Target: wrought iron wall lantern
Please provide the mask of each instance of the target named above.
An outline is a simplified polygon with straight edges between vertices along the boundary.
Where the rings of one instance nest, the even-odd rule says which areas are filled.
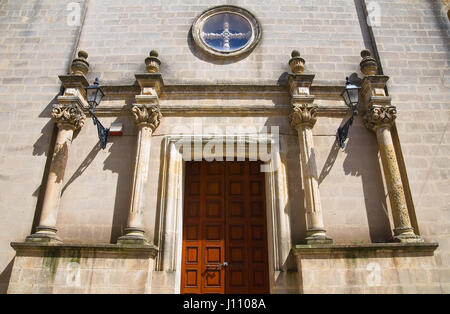
[[[346,104],[352,111],[352,116],[347,120],[345,124],[338,128],[337,135],[337,141],[340,147],[343,148],[345,147],[345,142],[348,136],[349,129],[353,122],[354,118],[358,113],[357,106],[359,102],[360,98],[360,91],[361,87],[355,85],[350,82],[348,77],[346,77],[346,86],[341,94]]]
[[[90,107],[89,112],[92,116],[93,122],[97,127],[98,135],[99,139],[102,144],[102,149],[105,149],[106,145],[109,135],[109,129],[104,127],[94,113],[95,108],[99,105],[104,95],[104,93],[99,85],[99,81],[97,77],[93,84],[85,88],[87,101]]]

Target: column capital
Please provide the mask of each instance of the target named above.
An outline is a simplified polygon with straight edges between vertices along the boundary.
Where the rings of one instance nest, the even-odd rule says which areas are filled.
[[[81,128],[84,124],[85,119],[86,117],[81,108],[75,103],[70,103],[66,104],[54,104],[51,115],[53,120],[58,124],[58,128],[68,128],[74,130]]]
[[[447,16],[449,20],[450,18],[450,0],[442,0],[443,3],[447,12]]]
[[[318,106],[311,103],[297,103],[292,105],[291,114],[290,112],[289,119],[292,127],[296,129],[303,127],[308,127],[312,128],[316,123],[317,117]]]
[[[159,126],[162,115],[160,111],[160,107],[155,104],[134,104],[132,110],[132,111],[136,125],[138,126],[146,126],[151,128],[152,132]]]
[[[364,123],[367,128],[372,131],[376,131],[378,128],[383,127],[391,128],[396,118],[397,114],[397,110],[395,106],[390,105],[386,106],[380,105],[372,105],[366,113],[364,119]]]

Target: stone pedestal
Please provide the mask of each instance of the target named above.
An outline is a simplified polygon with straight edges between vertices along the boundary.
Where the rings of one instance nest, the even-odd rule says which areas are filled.
[[[162,116],[159,108],[158,95],[162,82],[160,74],[144,74],[135,76],[141,88],[141,94],[136,97],[137,103],[133,105],[132,112],[138,129],[136,154],[133,181],[132,195],[127,227],[123,236],[118,239],[118,244],[147,244],[144,234],[143,216],[145,205],[145,194],[148,177],[150,157],[151,142],[151,138],[154,131],[159,125]]]
[[[297,245],[292,248],[292,253],[296,257],[298,274],[298,292],[306,294],[326,293],[347,294],[351,293],[360,294],[365,293],[369,294],[416,293],[442,293],[434,253],[438,246],[438,243],[373,243],[369,244],[335,245]]]
[[[36,243],[27,242],[23,243],[12,242],[11,246],[16,252],[7,294],[114,294],[147,294],[152,293],[152,277],[155,258],[158,250],[155,246],[147,245],[88,244]]]

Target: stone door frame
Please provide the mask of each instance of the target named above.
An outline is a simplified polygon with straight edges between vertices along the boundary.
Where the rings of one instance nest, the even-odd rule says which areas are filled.
[[[188,145],[202,144],[202,150],[206,143],[217,141],[238,144],[245,148],[245,152],[236,149],[228,153],[224,147],[222,157],[247,158],[250,145],[268,145],[272,157],[268,162],[261,159],[258,151],[258,157],[270,171],[266,172],[265,178],[268,249],[270,291],[272,292],[275,284],[276,277],[280,271],[284,270],[284,263],[291,251],[290,211],[288,203],[286,170],[280,153],[278,140],[274,136],[265,134],[237,135],[233,136],[217,134],[213,135],[173,135],[165,136],[163,140],[163,155],[161,189],[158,228],[159,232],[156,241],[159,248],[154,270],[175,273],[175,282],[166,284],[173,286],[174,293],[180,293],[181,274],[182,238],[183,219],[185,162],[183,158],[183,146]],[[203,155],[203,158],[212,157]]]

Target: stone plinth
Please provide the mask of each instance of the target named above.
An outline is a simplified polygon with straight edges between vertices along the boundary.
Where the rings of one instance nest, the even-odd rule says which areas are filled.
[[[41,293],[45,294],[52,293],[151,293],[151,281],[154,259],[158,250],[156,247],[148,245],[126,245],[104,244],[94,245],[23,243],[10,243],[16,252],[8,293],[15,294]]]
[[[434,256],[434,252],[439,245],[435,243],[378,243],[376,244],[348,245],[298,245],[293,248],[293,252],[296,257],[297,262],[300,293],[430,293],[441,293],[437,268]]]

